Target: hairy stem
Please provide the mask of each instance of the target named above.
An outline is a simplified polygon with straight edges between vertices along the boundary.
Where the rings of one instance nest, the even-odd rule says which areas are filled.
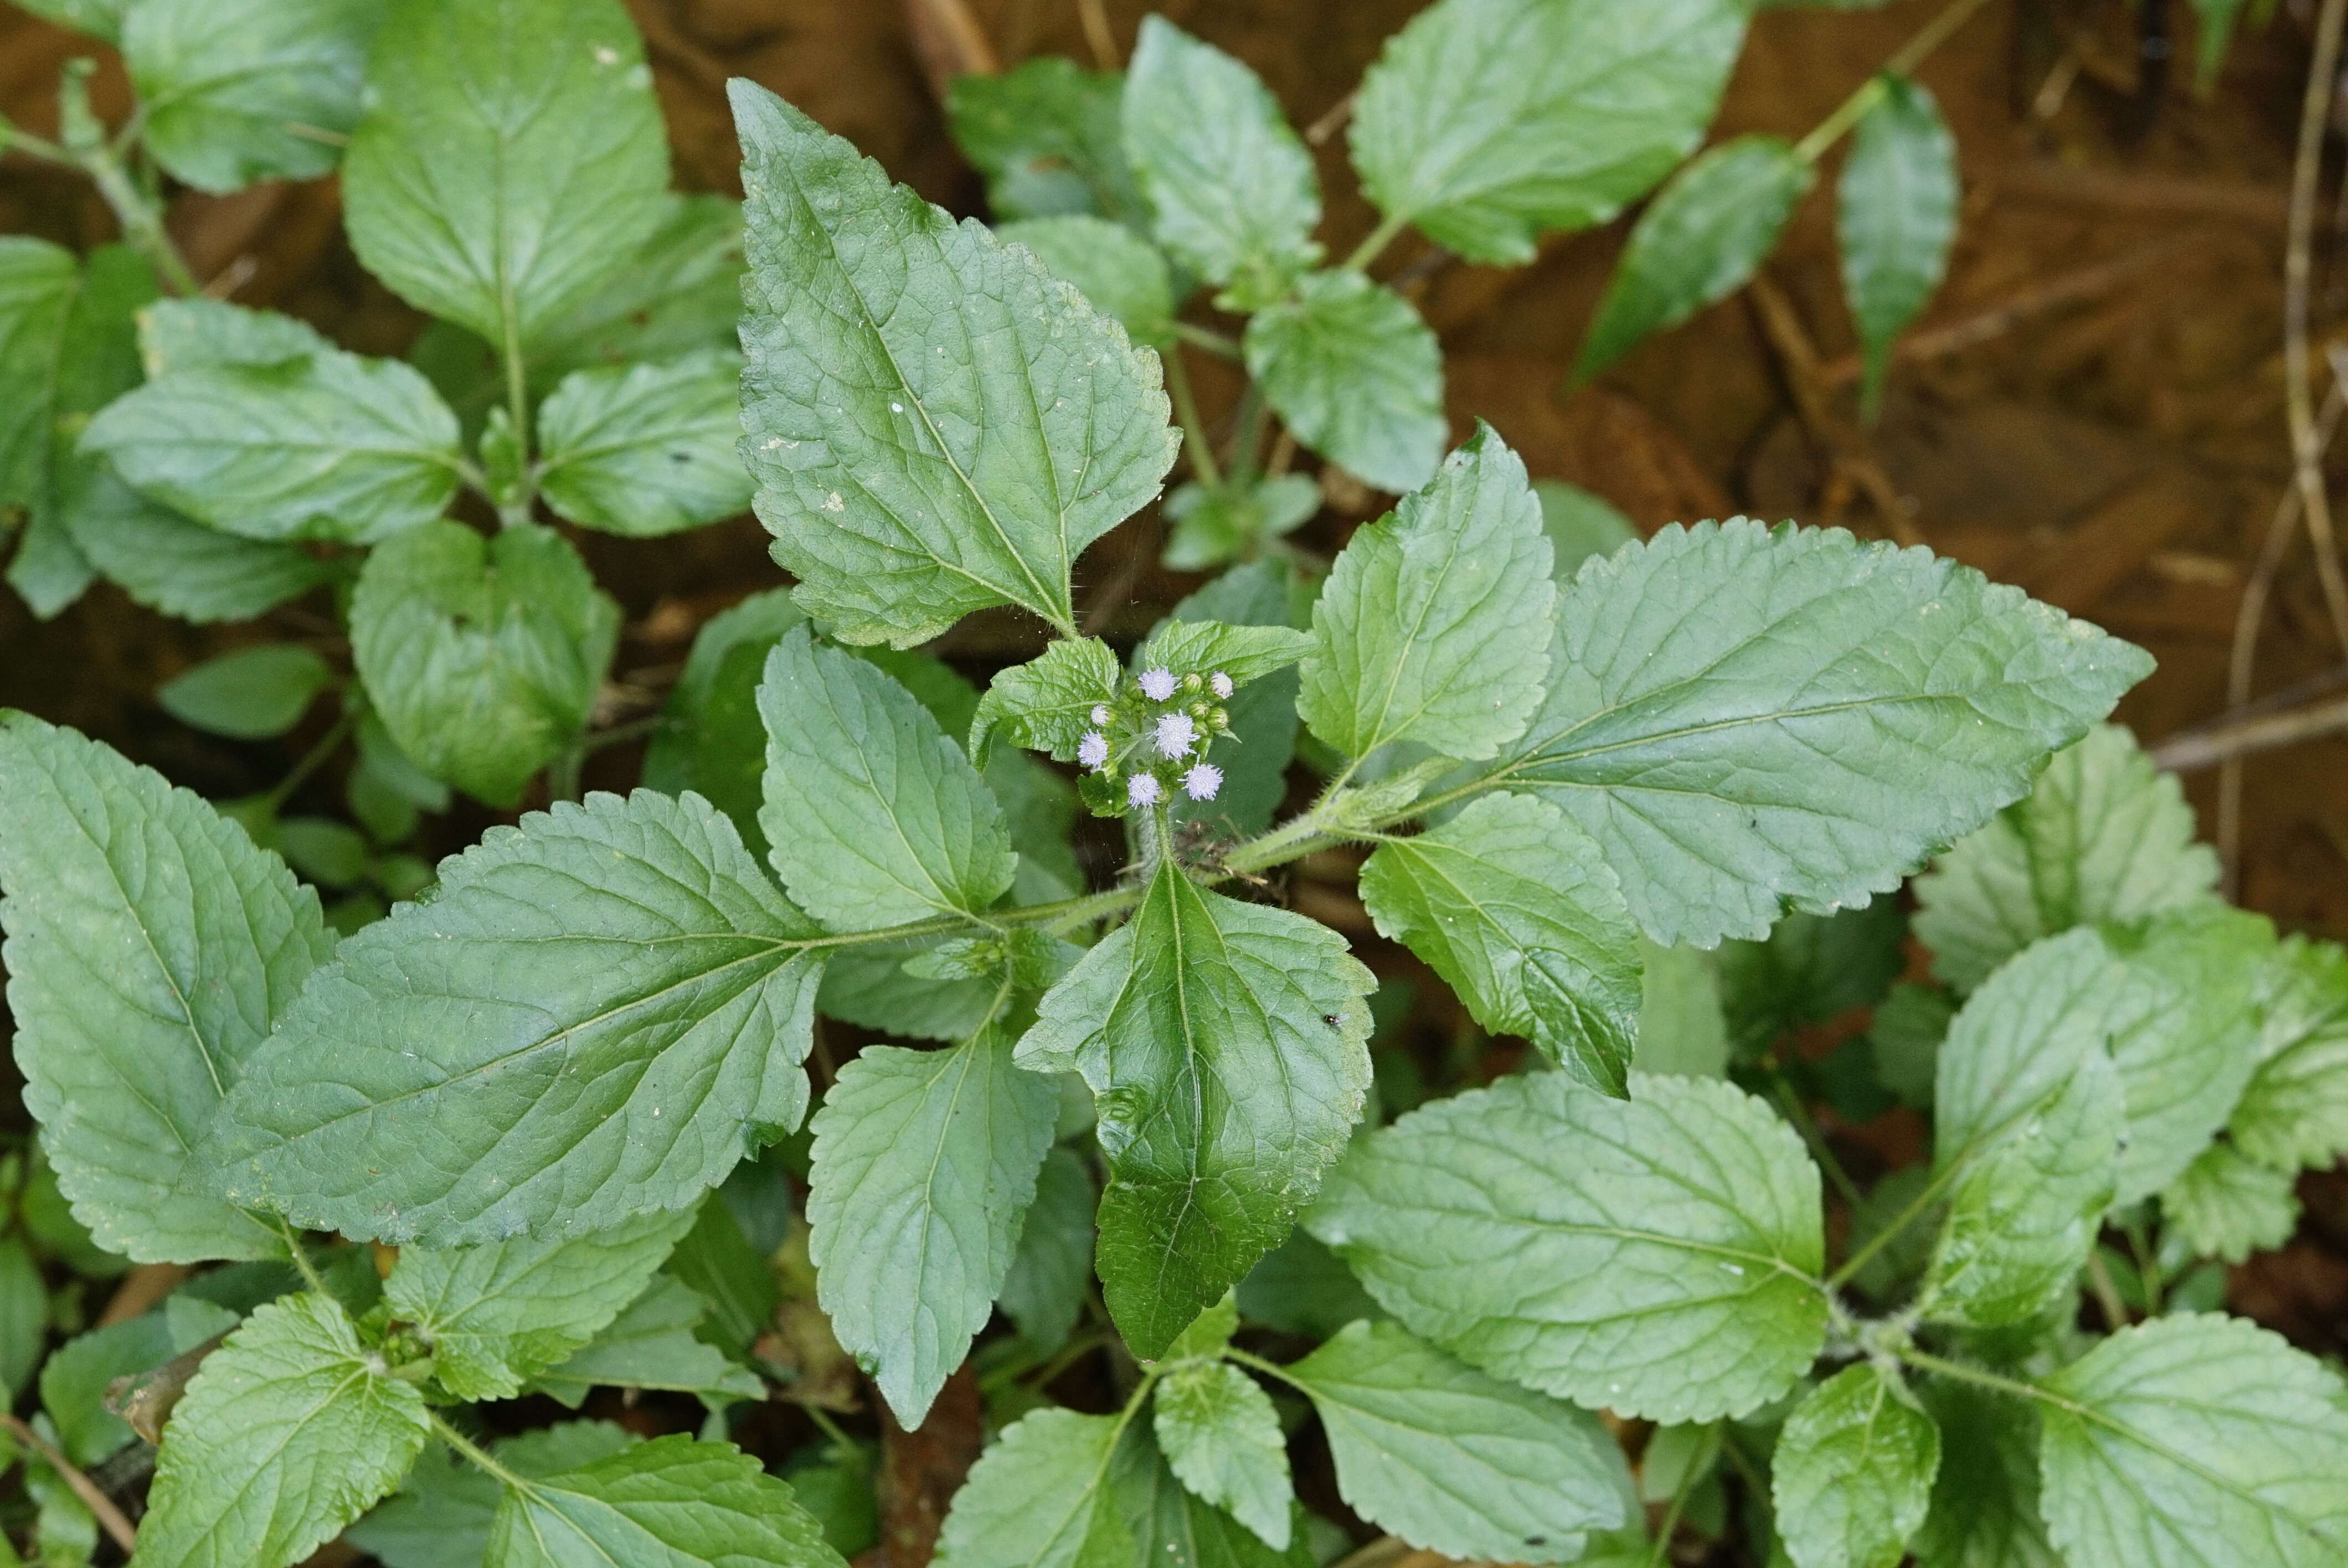
[[[1184,436],[1185,446],[1196,479],[1210,489],[1220,488],[1223,478],[1197,403],[1188,370],[1179,346],[1161,355],[1168,390]]]

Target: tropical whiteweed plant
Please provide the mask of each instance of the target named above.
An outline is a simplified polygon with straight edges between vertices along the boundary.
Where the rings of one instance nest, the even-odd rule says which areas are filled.
[[[1740,519],[1681,528],[1563,566],[1523,463],[1486,427],[1447,456],[1386,434],[1344,454],[1264,374],[1265,400],[1337,462],[1416,452],[1402,500],[1313,581],[1276,558],[1216,578],[1128,651],[1082,634],[1070,575],[1083,549],[1155,498],[1182,445],[1156,352],[1038,261],[1053,253],[939,213],[770,93],[736,84],[747,220],[738,414],[694,269],[643,258],[722,255],[730,216],[663,193],[656,118],[625,18],[587,0],[403,0],[390,7],[255,6],[290,36],[376,26],[343,175],[358,252],[386,283],[434,314],[441,386],[261,312],[147,298],[138,263],[11,245],[10,353],[44,370],[38,439],[10,446],[34,520],[116,577],[98,538],[179,540],[250,609],[305,572],[348,579],[360,769],[410,811],[450,784],[497,804],[576,753],[616,617],[538,504],[579,525],[658,533],[756,501],[797,588],[750,599],[702,630],[635,794],[558,801],[424,874],[374,860],[384,891],[426,891],[342,938],[267,839],[304,855],[276,797],[230,817],[100,745],[23,714],[0,721],[0,879],[17,1056],[46,1163],[15,1208],[40,1249],[208,1268],[150,1314],[71,1340],[42,1367],[31,1486],[45,1562],[88,1560],[96,1527],[68,1481],[160,1437],[134,1562],[283,1567],[340,1532],[389,1564],[831,1563],[858,1545],[852,1440],[779,1479],[722,1439],[771,1378],[818,1411],[819,1357],[775,1351],[778,1249],[901,1423],[918,1425],[1000,1307],[1017,1331],[980,1347],[1000,1433],[954,1501],[940,1549],[957,1566],[1304,1563],[1331,1538],[1295,1497],[1287,1432],[1315,1419],[1348,1506],[1408,1542],[1492,1562],[1653,1561],[1678,1530],[1745,1532],[1800,1565],[2335,1562],[2348,1531],[2348,1405],[2332,1371],[2214,1307],[2209,1266],[2288,1232],[2291,1173],[2348,1146],[2348,958],[2219,905],[2179,794],[2104,716],[2150,665],[2140,651],[1928,553]],[[1388,224],[1505,259],[1636,196],[1694,143],[1744,22],[1734,7],[1442,0],[1400,36],[1362,96],[1353,136]],[[1130,191],[1133,221],[1260,323],[1347,293],[1395,309],[1358,267],[1315,272],[1310,207],[1235,64],[1158,23],[1122,87],[1045,67],[973,92],[1067,87],[1082,113],[994,114],[1067,139],[996,161],[997,191]],[[1265,872],[1363,850],[1361,900],[1489,1032],[1529,1041],[1522,1071],[1382,1122],[1414,1092],[1372,1056],[1374,979],[1336,932],[1265,897]],[[291,648],[190,677],[170,702],[235,733],[282,732],[333,672]],[[576,1408],[598,1387],[697,1394],[713,1412],[701,1439],[580,1420],[494,1441],[470,1406],[539,1391]],[[1861,1190],[1810,1118],[1902,1099],[1932,1112],[1934,1159]],[[915,645],[1005,604],[1045,629],[1042,651],[976,689]],[[237,128],[294,114],[275,99],[167,154],[162,105],[209,101],[140,76],[149,154],[180,177],[266,165]],[[867,1045],[808,1102],[816,1012],[942,1048]],[[1042,1389],[1097,1349],[1123,1396],[1107,1414],[1049,1406]],[[1097,886],[1070,846],[1076,806],[1122,824],[1129,862]],[[140,212],[136,140],[61,143]],[[1938,855],[1914,889],[1934,980],[1900,986],[1899,885]],[[1815,1059],[1797,1026],[1878,1003],[1870,1040]],[[8,1238],[0,1286],[45,1307],[33,1250]],[[1281,821],[1301,727],[1325,781]],[[442,515],[466,486],[499,518],[489,537]],[[1376,380],[1346,373],[1327,392],[1379,409]],[[1070,1339],[1098,1279],[1106,1339]],[[1250,112],[1164,114],[1166,90]],[[1849,1222],[1831,1266],[1822,1178]],[[1612,63],[1576,76],[1528,39]],[[136,72],[149,5],[119,18]]]

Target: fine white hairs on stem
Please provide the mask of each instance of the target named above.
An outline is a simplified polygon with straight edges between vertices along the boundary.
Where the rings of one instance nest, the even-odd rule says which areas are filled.
[[[1202,762],[1193,765],[1182,776],[1182,787],[1191,799],[1201,802],[1212,800],[1217,794],[1223,779],[1223,770],[1213,764]]]
[[[1162,797],[1163,792],[1160,782],[1155,774],[1148,772],[1135,773],[1128,782],[1128,801],[1132,806],[1144,807],[1157,804]]]
[[[1143,671],[1138,677],[1138,682],[1146,697],[1153,702],[1164,702],[1173,698],[1178,682],[1171,671],[1162,667],[1157,667]]]
[[[1109,753],[1108,743],[1105,735],[1098,731],[1091,731],[1082,735],[1077,751],[1078,761],[1087,768],[1099,769],[1106,765]]]
[[[1210,675],[1208,682],[1210,688],[1218,700],[1227,700],[1232,695],[1235,688],[1231,679],[1225,671],[1216,671]]]
[[[1176,759],[1190,754],[1197,738],[1196,723],[1187,713],[1174,712],[1159,716],[1154,723],[1154,743],[1160,755],[1169,759]]]

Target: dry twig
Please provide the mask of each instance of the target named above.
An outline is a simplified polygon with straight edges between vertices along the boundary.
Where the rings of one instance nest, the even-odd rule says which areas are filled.
[[[2344,576],[2322,471],[2322,449],[2310,390],[2309,304],[2312,231],[2323,135],[2338,69],[2343,22],[2348,20],[2348,0],[2325,0],[2318,22],[2313,57],[2303,102],[2293,176],[2286,266],[2286,398],[2297,484],[2315,555],[2319,580],[2343,651],[2348,651],[2348,574]]]
[[[1829,465],[1828,522],[1838,521],[1843,497],[1853,487],[1866,495],[1890,534],[1904,547],[1925,542],[1914,520],[1862,431],[1835,413],[1828,403],[1826,379],[1817,354],[1789,299],[1765,275],[1756,275],[1749,285],[1749,294],[1777,360],[1799,416],[1814,445],[1826,455]]]
[[[57,1448],[22,1419],[11,1413],[0,1412],[0,1423],[20,1442],[38,1454],[67,1483],[125,1553],[136,1552],[136,1529],[115,1502]]]

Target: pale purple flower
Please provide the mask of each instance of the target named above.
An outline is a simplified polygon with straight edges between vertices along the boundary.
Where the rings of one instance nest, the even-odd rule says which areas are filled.
[[[1157,804],[1162,797],[1162,788],[1159,780],[1151,773],[1140,772],[1133,774],[1128,783],[1128,800],[1133,806],[1144,807]]]
[[[1146,697],[1153,702],[1163,702],[1171,699],[1174,694],[1177,683],[1175,676],[1162,666],[1143,671],[1138,678],[1138,682]]]
[[[1216,671],[1209,677],[1209,686],[1218,700],[1228,700],[1234,692],[1234,682],[1225,671]]]
[[[1106,765],[1109,752],[1108,743],[1105,735],[1097,730],[1085,733],[1081,738],[1077,751],[1078,761],[1086,767],[1098,769]]]
[[[1224,775],[1221,769],[1210,764],[1201,762],[1194,765],[1184,774],[1181,781],[1186,793],[1195,801],[1210,801],[1216,796]]]
[[[1104,728],[1109,723],[1111,715],[1108,707],[1104,704],[1097,704],[1090,711],[1089,718],[1092,724],[1098,728]]]
[[[1174,712],[1159,716],[1155,722],[1154,741],[1159,753],[1169,760],[1190,754],[1197,737],[1196,723],[1187,713]]]

